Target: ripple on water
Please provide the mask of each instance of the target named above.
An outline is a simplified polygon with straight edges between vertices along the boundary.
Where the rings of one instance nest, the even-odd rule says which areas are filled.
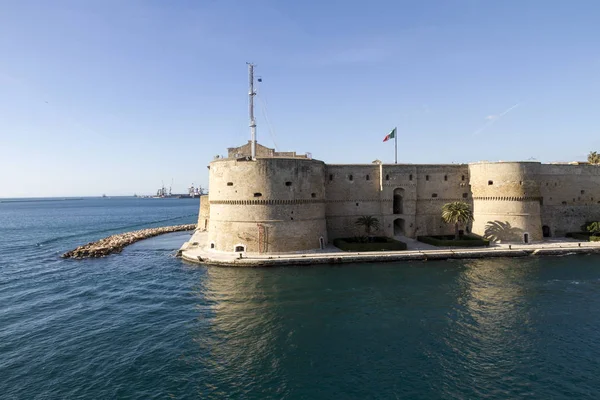
[[[212,268],[186,264],[171,256],[180,239],[158,237],[138,243],[111,257],[78,261],[58,259],[57,254],[73,245],[71,239],[61,239],[44,246],[23,250],[22,256],[6,251],[6,235],[0,241],[0,393],[7,399],[121,398],[134,399],[162,398],[253,399],[485,398],[490,399],[523,398],[595,398],[600,387],[600,322],[595,316],[600,308],[599,256],[384,264],[254,269]],[[161,201],[143,203],[150,222],[156,220],[173,205]],[[73,205],[77,213],[111,213]],[[40,237],[50,237],[50,224],[40,227]],[[129,224],[115,219],[113,227]],[[137,214],[137,205],[126,212]],[[162,210],[153,214],[152,207]]]

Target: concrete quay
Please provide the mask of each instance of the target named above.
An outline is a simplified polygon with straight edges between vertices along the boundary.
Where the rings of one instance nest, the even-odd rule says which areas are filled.
[[[78,247],[65,253],[60,257],[77,259],[90,258],[97,258],[120,252],[126,246],[141,240],[167,233],[192,230],[196,228],[196,224],[189,224],[185,225],[180,225],[145,229],[113,235]]]
[[[591,253],[600,254],[600,242],[578,242],[567,239],[544,242],[533,244],[501,244],[483,248],[455,248],[415,249],[419,242],[408,240],[408,250],[402,251],[368,252],[344,252],[332,246],[317,251],[266,255],[240,253],[228,253],[210,250],[205,247],[207,240],[207,233],[198,231],[178,251],[178,256],[187,261],[201,264],[217,266],[254,267],[297,265],[336,264],[376,262],[411,261],[422,261],[456,259],[473,259],[507,257],[550,256],[573,254],[587,254]]]

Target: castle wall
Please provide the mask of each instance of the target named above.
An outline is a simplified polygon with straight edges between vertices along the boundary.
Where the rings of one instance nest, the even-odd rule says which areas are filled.
[[[473,211],[475,220],[473,224],[473,232],[480,235],[499,241],[512,242],[524,241],[526,234],[529,242],[534,242],[542,239],[541,219],[541,196],[538,178],[541,163],[533,162],[502,162],[500,163],[478,163],[469,165],[470,175],[470,182],[473,195]]]
[[[356,220],[363,215],[379,218],[381,228],[373,234],[391,237],[454,234],[454,227],[441,221],[442,206],[448,202],[463,201],[472,206],[475,220],[466,230],[496,240],[507,242],[523,242],[526,234],[529,242],[541,241],[544,236],[563,236],[568,232],[578,231],[586,221],[600,220],[600,166],[545,164],[537,162],[508,162],[441,165],[381,164],[340,165],[330,164],[289,153],[277,153],[260,145],[257,160],[227,158],[215,160],[210,165],[210,195],[201,197],[198,229],[209,228],[208,241],[215,251],[233,252],[240,245],[249,253],[280,253],[317,249],[332,239],[364,235],[364,228],[356,226]],[[249,149],[248,145],[228,150],[237,154]]]
[[[210,213],[209,195],[201,195],[200,198],[200,203],[199,216],[196,230],[204,231],[208,229]]]
[[[221,160],[213,161],[210,165],[210,199],[209,245],[214,244],[214,250],[232,252],[236,246],[242,245],[248,253],[270,253],[299,251],[319,248],[321,239],[327,244],[327,233],[325,215],[324,163],[318,160],[273,158],[259,158],[253,161]]]
[[[538,177],[542,199],[542,206],[541,223],[549,236],[563,236],[567,233],[579,231],[582,225],[588,221],[600,221],[600,167],[592,165],[567,165],[541,164],[540,172]]]
[[[391,165],[369,164],[367,165],[326,165],[327,227],[330,239],[364,234],[361,228],[356,226],[355,222],[358,217],[366,215],[377,217],[380,222],[380,229],[376,234],[387,236],[402,235],[412,237],[419,235],[453,233],[453,228],[441,222],[441,207],[448,201],[459,201],[471,202],[468,184],[468,165]]]

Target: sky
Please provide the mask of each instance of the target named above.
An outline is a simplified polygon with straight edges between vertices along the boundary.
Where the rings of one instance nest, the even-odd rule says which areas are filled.
[[[227,155],[227,148],[242,145],[249,139],[247,62],[256,63],[256,74],[261,77],[256,102],[258,142],[281,151],[310,152],[314,158],[330,163],[394,162],[394,142],[381,142],[393,127],[398,127],[398,163],[465,163],[486,160],[536,160],[544,162],[583,160],[592,149],[600,152],[600,1],[512,0],[497,1],[457,0],[388,1],[320,0],[287,1],[277,0],[86,0],[0,0],[0,197],[83,196],[153,194],[163,183],[181,194],[191,183],[208,187],[208,163],[217,155]]]

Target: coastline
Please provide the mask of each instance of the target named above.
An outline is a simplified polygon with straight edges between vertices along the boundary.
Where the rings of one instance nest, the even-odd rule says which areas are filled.
[[[486,248],[449,248],[375,252],[345,252],[332,247],[317,251],[263,255],[242,253],[242,258],[238,258],[240,253],[229,253],[206,250],[204,246],[207,238],[206,232],[197,231],[179,250],[177,255],[185,261],[212,266],[239,267],[295,266],[326,264],[341,264],[371,262],[426,261],[456,259],[474,259],[508,257],[557,256],[575,254],[600,254],[600,243],[592,242],[580,242],[568,240],[537,243],[528,245],[514,244],[497,245]]]

